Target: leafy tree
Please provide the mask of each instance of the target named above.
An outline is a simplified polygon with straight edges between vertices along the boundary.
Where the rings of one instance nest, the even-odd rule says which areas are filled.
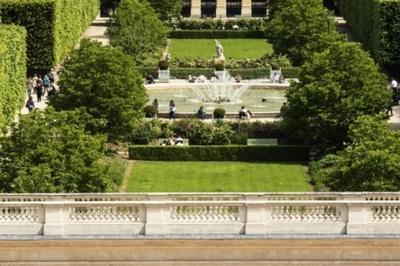
[[[28,116],[21,116],[19,123],[12,126],[11,135],[0,139],[0,192],[46,193],[71,192],[100,192],[109,191],[113,186],[108,169],[98,162],[105,150],[105,137],[99,135],[95,136],[86,134],[83,121],[91,118],[77,111],[61,112],[55,112],[52,107],[44,111],[35,111]]]
[[[122,48],[121,49],[126,53],[131,56],[137,64],[142,64],[159,58],[160,55],[166,44],[167,33],[167,29],[159,19],[153,8],[145,1],[135,0],[122,0],[118,7],[108,32],[111,40],[111,45]]]
[[[183,1],[181,0],[144,0],[146,1],[150,3],[150,4],[159,15],[159,16],[162,21],[166,21],[173,17],[178,17],[181,15],[181,11],[183,7]]]
[[[82,109],[101,122],[101,128],[91,128],[91,131],[103,133],[107,134],[110,140],[122,139],[132,128],[135,119],[142,116],[142,110],[147,98],[141,75],[135,70],[135,66],[130,57],[118,50],[110,47],[104,47],[99,43],[85,40],[81,44],[80,49],[71,54],[71,58],[64,64],[64,70],[60,80],[60,93],[50,98],[50,104],[58,110],[72,110],[76,108]]]
[[[391,130],[388,122],[380,117],[363,116],[358,119],[350,128],[349,138],[351,143],[345,150],[340,152],[336,155],[329,155],[317,163],[318,170],[316,174],[321,180],[324,185],[335,191],[396,191],[400,190],[400,136],[399,132]]]
[[[283,5],[285,8],[277,7],[273,16],[266,28],[266,33],[268,41],[273,44],[274,51],[279,54],[286,54],[294,65],[302,65],[310,52],[307,48],[310,43],[320,42],[321,33],[335,33],[335,24],[329,16],[328,12],[323,6],[321,0],[293,0],[287,1],[279,0],[277,5]]]
[[[341,149],[346,140],[349,126],[360,116],[368,114],[373,115],[382,112],[389,106],[391,99],[391,94],[386,85],[386,80],[368,54],[362,50],[358,44],[345,42],[335,42],[324,52],[315,54],[313,59],[305,63],[300,72],[299,78],[300,82],[292,84],[286,94],[288,103],[282,110],[283,120],[288,132],[291,132],[294,137],[310,144],[317,144],[322,149],[330,148]]]

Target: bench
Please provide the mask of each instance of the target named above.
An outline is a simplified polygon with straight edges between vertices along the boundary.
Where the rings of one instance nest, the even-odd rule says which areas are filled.
[[[247,145],[250,146],[267,146],[278,145],[278,139],[274,138],[262,138],[257,139],[247,139]]]
[[[168,141],[168,139],[166,138],[162,138],[157,140],[157,145],[161,146],[164,142],[164,141]],[[189,146],[189,139],[185,138],[181,139],[183,140],[183,146]],[[176,146],[175,144],[174,146]]]

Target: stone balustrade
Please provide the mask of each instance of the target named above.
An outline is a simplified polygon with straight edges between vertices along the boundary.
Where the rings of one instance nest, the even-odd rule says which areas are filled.
[[[157,193],[155,194],[0,194],[0,235],[88,236],[99,235],[256,235],[283,234],[319,234],[340,235],[363,234],[400,234],[400,193],[234,193],[183,193],[177,194]]]

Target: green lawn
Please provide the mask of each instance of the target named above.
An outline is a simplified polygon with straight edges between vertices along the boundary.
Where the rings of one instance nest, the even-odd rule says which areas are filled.
[[[157,162],[141,161],[136,163],[133,168],[133,172],[128,181],[128,191],[131,192],[301,192],[312,191],[312,187],[307,182],[308,177],[306,173],[306,167],[295,164],[257,163],[227,162]]]
[[[256,59],[268,53],[272,53],[272,46],[268,44],[262,39],[221,39],[219,40],[224,48],[224,54],[227,59],[231,58],[232,59]],[[214,39],[172,39],[170,43],[170,47],[169,51],[172,57],[180,59],[185,58],[207,58],[211,59],[215,54],[215,44]]]

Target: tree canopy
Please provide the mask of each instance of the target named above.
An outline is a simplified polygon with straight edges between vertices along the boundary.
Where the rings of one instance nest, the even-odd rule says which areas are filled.
[[[98,161],[105,151],[105,136],[95,135],[87,135],[82,120],[91,119],[78,111],[56,112],[51,107],[45,111],[35,111],[29,115],[20,117],[19,123],[12,126],[11,135],[0,139],[0,192],[34,193],[84,192],[101,192],[110,191],[114,186],[108,169]]]
[[[181,0],[145,0],[145,1],[149,2],[159,16],[162,21],[166,21],[173,17],[178,17],[181,15],[181,11],[183,6],[183,1]]]
[[[352,143],[344,150],[335,155],[329,155],[317,163],[317,172],[315,173],[325,186],[334,191],[400,191],[400,133],[390,129],[389,123],[380,117],[361,116],[350,128],[349,141]]]
[[[126,53],[131,56],[136,64],[145,64],[156,60],[157,61],[166,45],[167,35],[167,29],[158,17],[154,10],[147,1],[133,0],[122,0],[117,9],[117,11],[112,20],[112,23],[108,31],[111,41],[112,46],[121,48]]]
[[[275,6],[273,15],[266,28],[266,33],[268,41],[273,44],[275,53],[280,54],[287,55],[294,65],[301,65],[306,59],[311,51],[309,51],[309,44],[313,43],[317,43],[321,41],[321,35],[324,33],[335,33],[335,24],[329,16],[328,12],[323,6],[321,0],[275,0]],[[284,8],[280,6],[282,4]]]
[[[309,144],[317,144],[323,149],[330,148],[341,149],[346,140],[349,126],[360,116],[368,114],[373,115],[382,112],[391,104],[391,93],[386,84],[386,80],[368,54],[362,50],[358,44],[346,42],[334,42],[323,52],[315,54],[312,60],[305,63],[301,69],[298,82],[291,85],[286,95],[288,103],[282,110],[284,124],[295,137]]]
[[[110,47],[103,47],[100,43],[84,40],[81,44],[80,49],[73,52],[69,60],[65,63],[63,72],[60,79],[60,93],[50,98],[50,104],[58,110],[72,110],[76,108],[81,109],[100,121],[100,128],[92,128],[93,131],[107,134],[110,140],[122,139],[125,134],[129,133],[136,118],[142,117],[142,109],[147,100],[147,96],[143,83],[142,77],[137,71],[130,57],[118,50]]]

